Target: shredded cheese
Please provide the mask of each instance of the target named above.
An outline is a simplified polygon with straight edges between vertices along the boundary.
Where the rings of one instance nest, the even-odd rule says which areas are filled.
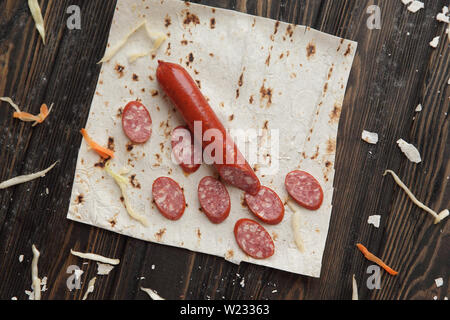
[[[368,224],[372,224],[374,227],[379,228],[381,216],[379,215],[373,215],[368,217]]]
[[[43,177],[60,161],[56,161],[56,162],[46,169],[33,174],[18,176],[4,182],[0,183],[0,189],[4,189],[15,185],[23,183],[42,177]]]
[[[16,112],[20,113],[21,111],[18,105],[14,103],[10,97],[0,97],[0,100],[8,103],[14,108]]]
[[[41,10],[40,8],[37,0],[28,0],[28,5],[33,18],[35,22],[36,29],[37,29],[42,39],[44,46],[45,44],[45,32],[44,21]]]
[[[434,37],[432,41],[429,44],[431,47],[436,48],[438,47],[439,43],[440,36],[435,36],[437,37]]]
[[[424,7],[424,3],[420,1],[415,0],[411,2],[407,8],[408,11],[415,13],[421,9],[425,8]]]
[[[97,266],[98,266],[97,270],[97,274],[100,275],[108,275],[112,269],[115,267],[113,266],[108,264],[104,264],[99,262],[97,262]]]
[[[363,131],[361,137],[363,141],[364,141],[371,144],[377,144],[378,142],[378,134],[376,133],[371,132],[364,130]]]
[[[95,287],[96,277],[93,278],[89,281],[87,290],[84,295],[82,299],[82,300],[86,300],[89,294],[93,292]]]
[[[422,162],[420,154],[416,147],[413,145],[408,143],[402,139],[400,139],[396,142],[401,150],[410,161],[414,163],[418,163]]]
[[[352,279],[352,300],[359,300],[358,295],[358,290],[357,283],[355,278],[355,274],[353,274]]]
[[[120,261],[119,259],[113,259],[102,256],[97,254],[91,253],[83,253],[75,251],[71,249],[70,251],[72,255],[85,259],[87,259],[103,263],[106,263],[112,265],[117,265],[121,262]]]
[[[289,207],[292,211],[293,213],[291,223],[292,221],[292,227],[294,234],[294,240],[297,247],[300,252],[304,253],[305,250],[303,240],[300,233],[300,214],[293,204],[292,205],[291,201],[287,201],[287,203]]]
[[[134,211],[130,204],[130,202],[127,193],[127,187],[128,181],[122,174],[113,172],[110,167],[109,161],[108,161],[105,166],[105,171],[113,178],[120,189],[124,200],[124,204],[127,211],[131,218],[132,218],[138,221],[144,225],[144,226],[148,226],[148,222],[146,218],[142,215],[139,214]]]
[[[144,53],[140,53],[134,54],[129,57],[130,62],[134,62],[138,58],[149,54],[157,50],[161,45],[167,38],[166,35],[160,32],[152,31],[148,26],[147,21],[142,21],[137,25],[122,39],[114,46],[110,49],[108,51],[105,55],[99,62],[100,63],[106,62],[110,60],[127,42],[129,37],[133,35],[139,29],[144,26],[147,34],[154,43],[153,48],[149,51]]]
[[[160,296],[156,293],[157,292],[149,288],[145,288],[141,287],[140,289],[148,294],[151,299],[154,300],[166,300]]]
[[[34,294],[33,299],[36,300],[40,300],[41,298],[41,280],[38,276],[38,261],[40,254],[35,245],[33,243],[32,248],[33,255],[31,272],[32,284],[33,292]]]
[[[393,177],[395,181],[405,192],[414,203],[422,209],[432,215],[435,219],[434,224],[438,223],[444,219],[449,216],[449,211],[450,210],[446,209],[439,213],[439,214],[434,211],[425,205],[416,198],[408,188],[392,170],[386,170],[384,174],[383,173],[384,177],[387,173],[390,173]]]

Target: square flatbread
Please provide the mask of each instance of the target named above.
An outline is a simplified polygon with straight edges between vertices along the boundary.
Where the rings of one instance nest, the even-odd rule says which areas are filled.
[[[118,171],[125,166],[129,167],[127,193],[135,211],[146,216],[149,223],[148,228],[130,218],[121,200],[121,191],[110,176],[102,169],[103,164],[99,156],[82,141],[78,158],[68,217],[70,219],[136,238],[223,257],[235,263],[243,261],[319,278],[332,207],[333,185],[337,130],[346,87],[357,44],[313,29],[231,11],[177,1],[118,0],[106,51],[118,43],[141,21],[146,20],[150,29],[167,34],[167,39],[155,53],[130,62],[128,57],[150,50],[153,46],[143,27],[131,35],[126,44],[107,62],[103,62],[86,129],[93,139],[105,146],[114,147],[115,157],[111,162],[111,169]],[[231,214],[222,224],[212,224],[201,211],[197,195],[198,182],[206,175],[218,176],[213,167],[203,164],[197,172],[187,175],[171,160],[171,130],[184,123],[172,104],[157,83],[155,74],[159,59],[180,64],[192,75],[225,127],[246,137],[250,131],[257,132],[257,157],[247,155],[247,159],[264,185],[274,189],[284,202],[289,198],[284,186],[285,175],[293,170],[300,169],[309,172],[320,182],[324,192],[324,202],[318,211],[310,211],[300,208],[300,233],[304,244],[304,252],[299,251],[294,241],[291,219],[293,213],[287,206],[284,220],[277,226],[264,225],[273,238],[276,247],[274,256],[264,260],[253,259],[242,252],[235,241],[233,231],[235,222],[242,218],[256,219],[243,204],[243,191],[227,185],[231,200]],[[170,221],[163,217],[152,202],[151,188],[154,180],[161,176],[169,176],[183,187],[187,205],[186,211],[179,221]],[[138,99],[149,109],[153,122],[151,139],[143,145],[132,145],[123,132],[121,121],[121,111],[128,102]]]

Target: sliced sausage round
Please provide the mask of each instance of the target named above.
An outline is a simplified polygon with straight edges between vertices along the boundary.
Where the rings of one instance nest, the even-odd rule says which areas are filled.
[[[310,210],[317,210],[321,205],[323,201],[323,191],[321,186],[319,182],[310,174],[304,171],[297,170],[291,172],[286,176],[285,181],[285,186],[287,191],[294,200],[300,205]]]
[[[184,212],[186,205],[185,199],[183,191],[176,181],[170,178],[166,177],[160,177],[155,180],[152,187],[152,193],[154,201],[158,209],[162,215],[171,220],[176,220],[180,219]]]
[[[192,173],[198,170],[201,164],[201,158],[202,152],[201,147],[197,150],[190,132],[187,128],[183,126],[179,126],[173,130],[171,140],[173,160],[178,164],[179,164],[183,171],[187,173]],[[195,159],[195,155],[199,155],[199,160]]]
[[[284,216],[284,206],[281,200],[277,194],[271,189],[267,187],[262,186],[256,195],[252,195],[246,192],[244,197],[247,204],[251,212],[255,215],[261,220],[266,223],[274,225],[280,223]]]
[[[199,200],[202,210],[211,222],[216,223],[221,223],[229,216],[231,205],[229,194],[225,186],[218,180],[212,177],[208,176],[203,178],[199,183],[198,188],[198,196]]]
[[[248,255],[256,259],[264,259],[268,258],[273,255],[275,250],[275,246],[273,241],[271,237],[264,227],[255,221],[248,219],[241,219],[236,222],[234,229],[234,233],[237,243],[242,250]]]
[[[139,144],[144,143],[151,137],[152,131],[152,120],[150,115],[147,109],[143,104],[138,101],[132,101],[127,104],[122,113],[122,127],[125,134],[133,143]]]

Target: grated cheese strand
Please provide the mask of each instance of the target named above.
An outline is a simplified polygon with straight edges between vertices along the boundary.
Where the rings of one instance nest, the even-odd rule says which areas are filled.
[[[395,181],[405,192],[416,205],[430,214],[435,218],[434,224],[438,223],[444,219],[449,216],[449,211],[450,210],[446,209],[439,213],[439,214],[434,211],[425,205],[416,198],[408,188],[392,170],[386,170],[383,175],[384,177],[388,173],[390,173],[393,177]]]
[[[112,265],[117,265],[121,262],[120,261],[119,259],[114,259],[105,257],[97,254],[91,253],[83,253],[75,251],[71,249],[70,252],[72,255],[85,259],[87,259],[95,261]]]
[[[355,278],[355,274],[353,274],[352,279],[352,300],[359,300],[358,294],[358,290],[357,283]]]
[[[93,292],[95,288],[96,277],[93,278],[89,281],[87,290],[84,295],[82,299],[82,300],[86,300],[89,294]]]
[[[152,300],[166,300],[160,296],[153,290],[149,288],[146,288],[140,287],[141,290],[147,293]]]
[[[167,36],[161,32],[157,32],[150,30],[146,21],[142,21],[138,24],[123,38],[114,46],[105,53],[105,56],[97,63],[102,63],[107,62],[125,45],[129,37],[133,35],[139,29],[144,26],[147,34],[154,43],[153,47],[150,51],[143,53],[139,53],[129,56],[130,62],[134,62],[138,58],[149,54],[157,50],[161,45],[167,38]]]
[[[4,189],[15,185],[23,183],[42,177],[43,177],[60,161],[56,161],[56,162],[46,169],[32,174],[19,176],[13,178],[4,182],[0,183],[0,189]]]
[[[10,97],[0,97],[0,101],[3,101],[8,103],[14,108],[16,112],[20,113],[21,111],[18,105],[14,103]]]
[[[124,204],[127,211],[131,218],[132,218],[138,221],[144,225],[144,226],[148,226],[148,222],[146,218],[142,215],[135,212],[131,206],[129,200],[127,193],[127,185],[128,181],[127,180],[123,175],[113,172],[110,168],[109,161],[108,161],[105,166],[105,171],[113,178],[120,189],[124,200]]]
[[[304,253],[305,250],[303,240],[300,234],[300,214],[293,204],[288,199],[287,203],[288,207],[292,210],[293,213],[291,223],[292,223],[292,227],[294,234],[294,240],[299,251],[303,253]]]
[[[32,281],[32,285],[34,293],[34,300],[40,300],[41,298],[41,280],[38,276],[38,261],[40,254],[35,245],[33,243],[32,248],[33,255],[31,273]]]
[[[35,22],[35,26],[41,37],[44,45],[45,45],[45,30],[43,16],[37,0],[28,0],[28,5],[33,18]]]

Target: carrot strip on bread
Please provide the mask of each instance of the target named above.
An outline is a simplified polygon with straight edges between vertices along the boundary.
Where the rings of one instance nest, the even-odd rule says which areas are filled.
[[[89,147],[96,151],[102,158],[106,159],[110,158],[114,158],[114,152],[111,150],[107,148],[101,146],[97,143],[91,139],[86,130],[84,128],[80,130],[80,132],[83,136],[83,137],[86,141],[88,143]]]
[[[375,256],[375,255],[368,251],[368,249],[361,244],[359,243],[355,246],[362,252],[366,259],[373,262],[377,264],[384,269],[390,274],[395,276],[396,274],[397,276],[398,272],[393,270],[393,269],[388,266],[379,258]]]

